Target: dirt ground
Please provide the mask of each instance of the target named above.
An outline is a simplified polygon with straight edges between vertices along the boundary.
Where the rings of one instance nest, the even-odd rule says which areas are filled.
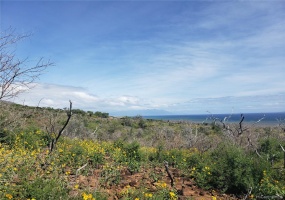
[[[157,182],[152,180],[154,179],[150,177],[150,169],[142,170],[139,172],[132,174],[126,169],[121,170],[120,180],[119,184],[105,184],[100,181],[101,174],[101,170],[94,170],[93,176],[74,175],[70,177],[70,182],[74,184],[78,184],[83,187],[88,187],[92,189],[101,188],[100,192],[101,191],[108,194],[108,200],[117,200],[122,198],[121,192],[124,188],[128,186],[136,188],[147,188],[149,192],[155,192],[161,188],[157,188]],[[231,195],[221,194],[214,190],[206,191],[198,187],[192,179],[188,178],[182,177],[177,169],[173,168],[169,168],[169,171],[174,180],[174,187],[177,192],[178,199],[183,200],[193,199],[196,200],[211,200],[215,199],[224,200],[234,200],[239,199]],[[166,183],[167,187],[171,188],[171,181],[169,177],[164,168],[155,167],[152,171],[152,173],[159,174],[161,178],[160,181]],[[78,190],[72,190],[71,195],[78,196]]]

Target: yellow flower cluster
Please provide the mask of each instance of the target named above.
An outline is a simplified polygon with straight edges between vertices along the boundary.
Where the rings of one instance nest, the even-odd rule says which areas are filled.
[[[158,181],[159,182],[155,183],[155,185],[161,188],[166,188],[167,186],[168,185],[164,182]]]
[[[211,175],[210,167],[207,166],[206,165],[202,171],[206,172],[208,175]]]
[[[151,193],[146,193],[143,195],[147,198],[152,198],[153,196],[153,194]]]
[[[7,194],[4,196],[8,199],[13,199],[13,196],[11,194]]]
[[[147,153],[148,154],[153,153],[157,153],[157,148],[151,147],[141,147],[141,152]]]
[[[99,142],[97,142],[90,140],[80,140],[79,142],[78,140],[78,145],[84,148],[87,153],[88,156],[93,155],[93,153],[100,153],[104,155],[105,155],[105,150]]]
[[[129,185],[128,185],[122,189],[120,193],[120,195],[125,196],[130,195],[128,194],[133,194],[134,192],[134,188]]]
[[[95,199],[92,194],[88,194],[84,192],[83,194],[82,192],[82,196],[83,200],[95,200]]]
[[[175,193],[171,191],[170,193],[169,191],[169,196],[171,200],[177,200],[178,198]]]

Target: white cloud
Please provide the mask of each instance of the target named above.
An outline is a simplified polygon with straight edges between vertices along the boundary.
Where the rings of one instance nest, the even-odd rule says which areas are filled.
[[[118,114],[119,111],[144,110],[154,109],[163,110],[176,114],[194,114],[199,113],[204,114],[208,111],[215,113],[229,113],[233,110],[236,112],[273,112],[284,111],[285,103],[285,93],[269,95],[263,94],[259,94],[252,96],[249,94],[244,94],[244,96],[233,96],[213,98],[193,98],[187,101],[183,102],[180,101],[174,102],[163,103],[128,95],[107,97],[101,97],[91,94],[83,88],[69,86],[65,86],[45,84],[38,84],[36,87],[21,95],[17,99],[13,100],[18,103],[33,106],[37,106],[48,107],[63,108],[68,105],[68,100],[72,100],[74,108],[77,108],[85,110],[100,111],[113,113],[114,112]]]
[[[38,83],[31,89],[15,98],[14,102],[27,105],[34,106],[51,107],[60,108],[64,108],[68,104],[68,100],[72,100],[74,108],[78,108],[86,110],[114,111],[119,110],[138,109],[147,109],[152,108],[152,105],[144,100],[134,96],[124,95],[120,96],[100,97],[96,95],[89,93],[86,89],[78,87],[57,85],[53,84],[42,84]]]
[[[92,103],[99,101],[99,98],[97,96],[91,95],[85,92],[81,91],[76,91],[72,93],[71,96],[73,96],[78,99],[83,100],[87,102],[94,102]]]
[[[50,99],[43,99],[39,101],[39,106],[44,105],[46,107],[55,107],[56,103],[54,100]],[[27,102],[30,103],[32,102]]]

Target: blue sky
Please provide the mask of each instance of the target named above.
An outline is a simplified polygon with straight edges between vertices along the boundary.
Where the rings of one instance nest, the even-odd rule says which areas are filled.
[[[10,27],[15,28],[18,33],[32,33],[31,37],[16,45],[16,53],[19,58],[29,57],[29,64],[33,64],[40,58],[50,59],[56,64],[42,75],[33,89],[23,94],[13,101],[36,106],[41,99],[40,106],[67,107],[69,98],[73,101],[74,107],[86,110],[97,110],[117,114],[129,113],[138,114],[143,110],[157,110],[157,114],[168,112],[172,114],[205,114],[208,110],[212,113],[276,112],[285,110],[285,1],[279,1],[118,1],[0,1],[1,31]]]

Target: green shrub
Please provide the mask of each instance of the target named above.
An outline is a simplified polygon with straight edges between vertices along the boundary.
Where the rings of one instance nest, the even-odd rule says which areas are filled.
[[[17,135],[12,132],[7,130],[8,129],[2,128],[4,129],[0,129],[0,143],[4,143],[8,145],[11,145],[15,143],[16,136]]]
[[[282,182],[282,180],[280,181],[275,179],[269,174],[264,169],[263,174],[263,178],[261,179],[259,184],[255,191],[255,194],[258,196],[272,196],[272,197],[277,195],[285,197],[285,193],[284,180]],[[282,177],[284,178],[284,171],[283,173],[279,174],[279,178]]]
[[[141,161],[141,155],[139,150],[140,146],[141,145],[137,142],[133,142],[124,146],[124,150],[126,153],[127,158],[132,159],[130,160]]]
[[[262,139],[260,140],[259,144],[260,146],[258,150],[259,154],[263,157],[269,161],[273,164],[276,162],[281,162],[279,161],[283,160],[283,152],[280,147],[280,142],[277,138],[269,137],[270,138]]]
[[[116,152],[116,149],[119,153],[115,159],[118,162],[127,164],[128,169],[131,173],[138,172],[140,168],[143,155],[140,150],[140,145],[138,142],[126,143],[121,140],[116,140],[113,145],[115,149]]]
[[[213,151],[212,156],[214,162],[215,159],[215,163],[213,166],[213,178],[210,183],[215,187],[224,191],[231,193],[246,193],[249,188],[254,186],[253,168],[254,166],[250,157],[240,148],[233,145],[223,145]]]
[[[157,150],[154,157],[151,159],[154,159],[160,163],[162,163],[165,159],[165,155],[163,154],[165,154],[164,150],[164,146],[161,144],[159,144],[157,148]]]
[[[127,160],[128,170],[132,173],[140,171],[138,170],[140,169],[142,156],[140,152],[140,146],[138,142],[133,142],[129,144],[127,144],[125,145],[123,150],[125,151]]]
[[[104,166],[103,167],[101,174],[101,178],[100,181],[105,185],[109,186],[114,185],[118,185],[120,183],[121,179],[121,173],[119,165],[115,164],[108,164]]]
[[[40,178],[40,177],[31,182],[25,182],[21,191],[21,193],[19,197],[27,199],[28,198],[32,199],[33,198],[39,200],[66,199],[68,198],[68,194],[69,190],[67,188],[67,184],[64,182],[60,180],[56,179],[50,179]]]
[[[211,124],[211,133],[214,134],[222,134],[222,127],[220,125],[213,122]]]
[[[191,161],[194,163],[197,162],[196,166],[193,167],[192,174],[196,181],[199,186],[208,189],[213,188],[224,192],[238,194],[247,192],[249,188],[253,188],[257,184],[263,169],[259,168],[253,161],[253,158],[242,149],[233,145],[221,144],[218,148],[214,149],[208,156],[204,152],[203,158],[197,161],[197,157],[192,157],[196,160]]]
[[[166,160],[171,166],[175,167],[179,167],[183,162],[184,157],[183,156],[182,151],[178,149],[173,149],[168,151],[166,151],[168,152],[164,154],[164,160]]]

